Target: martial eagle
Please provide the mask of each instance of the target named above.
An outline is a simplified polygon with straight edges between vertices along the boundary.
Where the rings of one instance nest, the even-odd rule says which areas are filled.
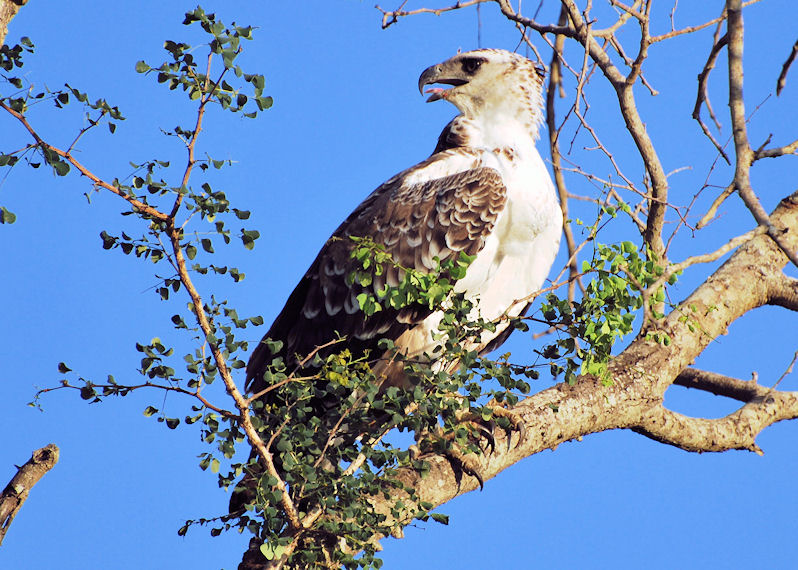
[[[366,237],[383,246],[399,265],[428,273],[441,261],[458,257],[461,252],[476,256],[454,288],[474,303],[475,309],[485,321],[525,313],[530,302],[522,301],[542,286],[558,251],[563,216],[551,180],[535,145],[542,118],[542,73],[530,59],[500,49],[482,49],[459,54],[424,71],[418,81],[419,90],[436,83],[449,88],[430,87],[428,101],[448,100],[461,112],[443,130],[430,157],[387,180],[367,197],[332,234],[294,290],[264,338],[282,341],[281,354],[289,370],[295,369],[301,359],[340,334],[353,354],[370,354],[376,376],[383,384],[406,385],[402,362],[386,358],[378,347],[379,339],[390,338],[401,355],[414,359],[432,352],[442,312],[415,307],[396,310],[386,309],[365,317],[356,298],[364,288],[346,278],[358,267],[350,255],[355,244],[349,237]],[[247,391],[257,393],[266,387],[263,375],[274,356],[271,345],[262,342],[254,351],[247,366]],[[474,348],[483,354],[501,344],[511,332],[506,318],[491,332],[484,332]],[[398,271],[388,271],[370,284],[373,293],[398,284]]]

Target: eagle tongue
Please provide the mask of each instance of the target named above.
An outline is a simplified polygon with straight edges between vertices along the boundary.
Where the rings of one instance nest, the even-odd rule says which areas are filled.
[[[445,93],[446,89],[438,87],[426,89],[425,93],[432,94],[427,100],[427,102],[430,102],[438,100],[442,98],[444,93]]]

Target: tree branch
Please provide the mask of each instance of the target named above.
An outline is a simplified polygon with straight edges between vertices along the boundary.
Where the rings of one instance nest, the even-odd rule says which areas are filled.
[[[783,65],[777,81],[777,86],[776,91],[778,97],[786,84],[787,75],[792,64],[798,54],[798,40],[796,40],[788,57],[785,61]]]
[[[28,0],[0,0],[0,46],[4,45],[6,36],[8,31],[8,25],[18,12],[19,8],[26,4]]]
[[[791,261],[798,267],[798,249],[787,244],[781,229],[774,226],[755,194],[750,181],[750,167],[753,163],[755,155],[750,146],[747,132],[743,91],[743,45],[744,39],[742,9],[742,0],[727,0],[728,32],[729,41],[728,46],[729,103],[736,154],[734,184],[738,193],[758,223],[766,227],[771,238],[780,246]]]
[[[43,476],[55,466],[59,458],[59,448],[53,444],[48,445],[33,452],[32,457],[23,466],[19,467],[17,472],[0,495],[0,545],[2,543],[8,528],[28,496],[31,489]]]
[[[793,311],[798,311],[798,279],[792,278],[782,275],[780,279],[770,281],[768,304],[783,307]]]
[[[798,418],[798,393],[772,391],[767,396],[751,401],[735,412],[719,419],[692,418],[661,407],[654,408],[648,412],[639,426],[634,431],[659,442],[675,446],[688,451],[699,452],[717,452],[735,449],[752,451],[762,456],[763,452],[755,443],[756,436],[765,428],[779,421]]]
[[[727,397],[746,403],[750,402],[757,398],[762,398],[771,391],[753,381],[746,381],[707,371],[691,368],[687,368],[678,375],[673,384],[684,387],[709,392],[715,395]]]

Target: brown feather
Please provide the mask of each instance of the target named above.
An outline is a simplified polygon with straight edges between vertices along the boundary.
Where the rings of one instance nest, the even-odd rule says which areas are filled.
[[[439,154],[389,180],[365,199],[335,231],[299,283],[264,338],[284,341],[282,355],[290,369],[296,366],[300,358],[339,335],[347,337],[347,347],[355,354],[375,350],[381,337],[396,341],[404,336],[411,345],[423,342],[405,331],[432,313],[420,305],[397,310],[386,307],[370,316],[354,315],[360,311],[356,298],[365,288],[357,284],[347,285],[347,276],[359,268],[350,255],[355,244],[349,237],[369,237],[385,247],[399,265],[426,272],[435,268],[435,256],[444,261],[462,252],[472,256],[482,249],[506,201],[506,190],[497,171],[489,168],[477,168],[418,184],[403,185],[406,176],[443,158]],[[272,356],[262,342],[254,351],[247,368],[247,388],[251,393],[263,390],[262,376]],[[385,276],[378,276],[367,289],[370,294],[380,290],[385,282],[395,286],[401,278],[399,269],[389,268]]]

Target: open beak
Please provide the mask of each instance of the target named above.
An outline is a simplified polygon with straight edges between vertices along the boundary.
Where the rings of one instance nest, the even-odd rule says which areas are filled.
[[[418,82],[419,93],[426,93],[432,95],[426,100],[429,102],[440,100],[445,98],[449,90],[441,87],[434,87],[424,91],[424,87],[433,84],[442,84],[454,86],[454,87],[466,84],[467,80],[451,75],[447,76],[444,68],[444,64],[436,64],[423,71]]]

